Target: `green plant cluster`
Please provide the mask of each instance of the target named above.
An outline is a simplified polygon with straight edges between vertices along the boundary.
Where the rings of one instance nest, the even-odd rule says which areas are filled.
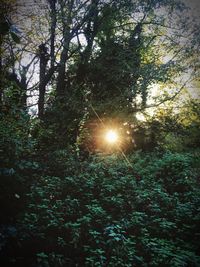
[[[125,160],[119,155],[101,156],[93,156],[84,160],[67,150],[60,150],[49,154],[42,166],[43,170],[41,175],[36,176],[27,195],[27,205],[18,220],[10,239],[7,262],[23,266],[53,267],[76,266],[117,266],[121,267],[136,266],[175,266],[179,267],[186,266],[200,266],[199,243],[199,230],[200,216],[199,212],[200,200],[199,171],[198,167],[200,158],[199,152],[195,154],[187,153],[149,153],[135,152]]]

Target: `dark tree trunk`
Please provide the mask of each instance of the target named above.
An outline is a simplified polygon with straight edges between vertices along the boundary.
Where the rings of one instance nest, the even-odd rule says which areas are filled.
[[[65,88],[66,84],[65,79],[66,62],[68,58],[68,47],[67,49],[66,45],[61,54],[61,58],[58,70],[57,85],[57,95],[58,97],[62,97],[63,96],[65,92]]]
[[[55,32],[57,20],[56,15],[56,4],[57,0],[49,0],[50,8],[51,11],[50,12],[51,21],[50,32],[51,33],[50,40],[50,54],[51,68],[55,67],[54,66],[55,60]]]
[[[44,113],[44,102],[45,98],[46,84],[47,84],[46,79],[46,71],[48,59],[48,55],[46,46],[43,44],[42,43],[39,47],[39,51],[40,65],[40,69],[39,80],[40,78],[39,85],[39,92],[38,109],[38,115],[40,119],[43,117]]]
[[[72,13],[74,2],[74,0],[68,1],[68,11],[66,15],[64,12],[65,7],[66,9],[65,2],[66,1],[60,0],[61,10],[62,21],[63,33],[63,51],[62,49],[60,61],[58,69],[57,86],[56,88],[57,92],[57,97],[63,97],[63,96],[65,93],[66,86],[65,75],[66,67],[66,63],[68,59],[69,53],[69,49],[70,43],[72,36],[71,28],[72,18]]]
[[[27,68],[25,67],[23,67],[23,70],[21,74],[21,79],[20,83],[21,93],[20,105],[22,108],[22,109],[26,110],[27,106],[27,78],[26,76],[27,72]]]
[[[93,45],[94,41],[94,39],[98,31],[99,24],[98,17],[98,0],[92,0],[91,5],[92,7],[90,11],[89,17],[86,28],[84,33],[86,38],[87,44],[87,45],[81,56],[81,61],[79,64],[79,66],[77,72],[77,80],[78,84],[81,84],[85,82],[85,79],[88,72],[88,63],[90,59],[92,52]]]
[[[66,63],[68,58],[69,49],[70,39],[70,30],[67,26],[67,29],[64,30],[64,40],[63,49],[61,53],[61,57],[58,69],[57,85],[56,89],[57,91],[57,95],[58,97],[62,97],[63,96],[65,92],[65,88],[66,84],[65,79]]]
[[[50,80],[56,68],[55,67],[55,32],[57,20],[56,15],[56,4],[57,0],[48,0],[50,7],[51,26],[50,27],[50,67],[48,71],[47,70],[47,64],[49,59],[49,55],[48,55],[46,46],[43,44],[39,46],[40,69],[39,93],[38,108],[38,115],[40,119],[42,119],[44,114],[45,95],[46,91],[46,86]]]

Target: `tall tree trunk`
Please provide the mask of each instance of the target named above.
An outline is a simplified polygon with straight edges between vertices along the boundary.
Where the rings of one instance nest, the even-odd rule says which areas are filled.
[[[27,108],[27,75],[26,77],[27,72],[27,68],[25,67],[23,67],[23,70],[21,74],[21,79],[20,83],[21,93],[20,105],[22,108],[22,109],[26,110]]]
[[[87,45],[81,55],[81,60],[78,67],[77,74],[77,81],[80,85],[81,84],[85,82],[85,78],[88,72],[88,63],[90,59],[92,52],[93,45],[94,41],[94,39],[98,31],[99,24],[98,15],[99,11],[98,10],[98,0],[92,0],[91,3],[91,8],[88,16],[88,20],[86,28],[84,33],[87,43]]]
[[[69,49],[71,38],[71,29],[72,17],[72,13],[74,2],[74,0],[69,0],[67,4],[63,0],[59,0],[61,8],[62,25],[63,29],[63,51],[62,49],[60,61],[58,69],[57,86],[56,88],[58,97],[62,97],[63,96],[65,92],[65,88],[66,84],[65,79],[66,63],[68,58],[69,53]],[[68,9],[67,14],[63,11],[66,9],[66,5],[68,5]]]
[[[57,0],[48,0],[50,7],[51,26],[50,27],[50,67],[47,73],[47,65],[49,58],[49,56],[47,52],[47,49],[44,44],[40,45],[39,48],[40,67],[39,88],[38,112],[38,115],[41,120],[44,114],[45,94],[46,90],[46,86],[50,80],[55,70],[55,33],[57,20],[56,13],[56,4]]]
[[[39,50],[40,66],[39,83],[39,92],[38,109],[38,115],[40,119],[43,117],[44,111],[44,103],[46,87],[46,71],[48,59],[48,56],[47,49],[44,44],[42,44],[39,46]]]
[[[55,67],[54,66],[55,60],[55,33],[57,21],[56,12],[56,4],[57,0],[48,0],[50,5],[50,11],[51,9],[50,14],[51,21],[50,32],[51,36],[50,37],[50,58],[51,68]]]
[[[28,110],[27,109],[27,98],[26,91],[27,93],[27,88],[26,84],[24,85],[23,86],[23,90],[21,98],[21,106],[24,111]]]
[[[65,91],[65,84],[66,86],[65,77],[66,64],[68,57],[69,43],[68,38],[65,39],[68,39],[64,41],[64,45],[63,50],[61,54],[61,57],[58,70],[57,85],[56,89],[57,91],[57,95],[58,97],[62,97],[64,95]]]

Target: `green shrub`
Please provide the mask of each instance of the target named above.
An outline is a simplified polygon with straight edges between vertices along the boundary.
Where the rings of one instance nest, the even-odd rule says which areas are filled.
[[[176,154],[168,153],[161,156],[154,153],[146,155],[139,152],[129,157],[131,168],[118,156],[97,156],[81,162],[75,155],[62,151],[63,159],[58,156],[55,164],[48,166],[48,174],[41,177],[32,185],[30,193],[28,194],[29,204],[20,222],[21,234],[21,247],[25,246],[37,266],[125,266],[199,266],[200,262],[198,251],[199,244],[198,237],[200,193],[198,179],[198,169],[193,154]],[[55,176],[55,167],[62,170],[59,176]]]

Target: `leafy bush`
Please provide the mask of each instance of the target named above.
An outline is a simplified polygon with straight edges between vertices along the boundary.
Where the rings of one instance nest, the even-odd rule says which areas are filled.
[[[136,153],[128,158],[132,168],[118,156],[98,156],[82,161],[72,154],[66,151],[55,152],[64,155],[63,161],[57,156],[55,164],[46,166],[47,173],[35,180],[28,195],[28,204],[27,208],[19,221],[19,236],[22,261],[35,266],[135,266],[200,266],[198,231],[199,219],[200,191],[198,178],[197,155],[199,161],[199,155],[185,154],[176,154],[168,153],[163,155]],[[61,169],[60,176],[55,176],[56,169]]]
[[[11,251],[15,251],[18,241],[16,236],[18,230],[16,224],[16,219],[18,215],[25,208],[26,202],[26,195],[32,182],[34,176],[37,172],[39,165],[33,158],[34,150],[34,143],[33,138],[30,137],[29,132],[30,124],[29,126],[30,117],[27,112],[19,108],[15,103],[10,104],[8,100],[4,105],[1,105],[0,122],[0,208],[1,212],[0,225],[0,242],[1,254],[8,258]],[[13,86],[8,89],[12,91]]]

